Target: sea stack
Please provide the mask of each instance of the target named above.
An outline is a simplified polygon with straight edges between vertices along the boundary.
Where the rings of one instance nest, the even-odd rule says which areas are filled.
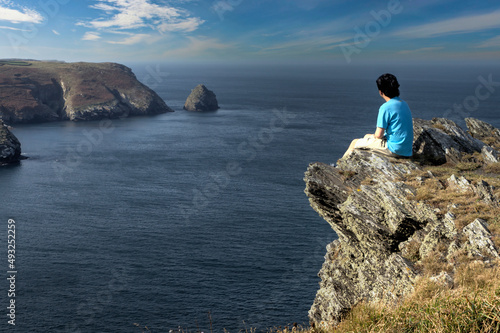
[[[21,145],[18,139],[13,135],[5,124],[0,119],[0,166],[16,163],[20,161],[21,157]]]
[[[193,89],[191,93],[188,97],[183,108],[188,111],[214,111],[219,109],[218,103],[214,92],[208,89],[202,84],[200,84]]]

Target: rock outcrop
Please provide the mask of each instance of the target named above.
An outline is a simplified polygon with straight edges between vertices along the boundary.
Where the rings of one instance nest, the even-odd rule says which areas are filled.
[[[190,111],[214,111],[219,109],[218,103],[214,92],[208,89],[202,84],[200,84],[193,89],[191,93],[188,97],[184,105],[184,109]]]
[[[18,139],[14,136],[3,122],[4,121],[0,120],[0,166],[16,163],[20,161],[21,157],[21,145]]]
[[[164,113],[172,111],[156,93],[138,81],[130,68],[116,63],[71,63],[32,61],[21,62],[3,62],[0,68],[0,114],[6,123],[32,123],[65,120],[92,120]]]
[[[485,181],[471,181],[462,176],[453,176],[447,181],[441,180],[431,172],[424,170],[426,165],[462,163],[464,158],[482,158],[486,144],[474,138],[450,120],[437,118],[430,121],[415,119],[414,159],[396,159],[365,150],[356,150],[348,156],[339,160],[336,166],[320,163],[311,163],[305,175],[306,193],[312,206],[332,227],[338,236],[337,240],[328,245],[323,266],[319,274],[321,281],[315,300],[309,312],[311,323],[317,327],[328,328],[336,324],[359,302],[379,301],[396,303],[412,292],[416,280],[423,274],[430,274],[423,268],[426,260],[434,260],[447,269],[436,273],[433,279],[450,287],[453,283],[453,270],[449,267],[456,267],[458,255],[479,260],[498,258],[498,249],[492,240],[487,221],[480,219],[467,220],[457,215],[461,204],[455,204],[439,208],[420,192],[419,188],[432,184],[436,197],[440,193],[457,193],[489,207],[498,207],[498,193]]]
[[[485,144],[479,140],[469,135],[452,121],[444,118],[435,118],[431,120],[414,119],[414,140],[413,149],[415,158],[425,163],[439,165],[451,161],[455,162],[459,160],[462,153],[467,153],[480,152]]]

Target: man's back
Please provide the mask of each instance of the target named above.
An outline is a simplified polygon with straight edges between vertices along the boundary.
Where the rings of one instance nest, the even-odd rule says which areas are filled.
[[[390,151],[401,156],[412,156],[413,132],[413,125],[411,112],[406,102],[402,100],[398,97],[394,97],[385,103],[380,107],[377,122],[377,127],[384,128],[387,141],[387,146]]]

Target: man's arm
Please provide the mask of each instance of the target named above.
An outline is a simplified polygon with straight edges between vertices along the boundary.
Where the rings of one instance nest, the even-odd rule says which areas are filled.
[[[375,132],[374,137],[378,139],[382,139],[384,136],[385,130],[383,128],[377,127]]]

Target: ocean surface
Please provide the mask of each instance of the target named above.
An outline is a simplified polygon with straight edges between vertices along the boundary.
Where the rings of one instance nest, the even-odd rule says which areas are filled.
[[[375,79],[386,71],[395,74],[401,83],[401,96],[410,105],[414,117],[428,119],[445,116],[463,125],[465,116],[477,117],[500,128],[500,70],[484,66],[383,67],[369,66],[275,66],[185,65],[162,63],[158,64],[130,64],[139,79],[155,90],[176,112],[155,116],[80,123],[64,122],[17,126],[12,130],[22,143],[23,154],[30,157],[19,165],[0,169],[0,214],[3,278],[0,285],[1,331],[34,332],[143,332],[167,332],[181,328],[191,332],[262,330],[294,323],[308,325],[307,313],[314,299],[326,245],[337,237],[332,229],[310,206],[304,192],[303,175],[310,162],[336,163],[352,139],[374,131],[378,108],[383,102],[376,89]],[[10,218],[16,222],[16,240],[15,327],[8,324],[7,226]],[[210,113],[183,112],[182,106],[190,91],[201,82],[216,93],[221,109]]]

